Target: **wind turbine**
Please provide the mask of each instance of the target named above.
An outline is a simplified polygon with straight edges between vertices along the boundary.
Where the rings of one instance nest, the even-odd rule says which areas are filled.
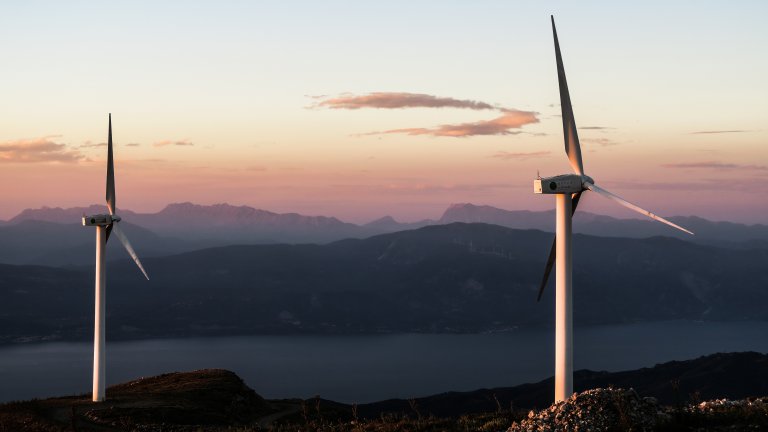
[[[595,192],[625,207],[690,234],[694,233],[661,217],[639,207],[596,185],[593,179],[584,173],[580,146],[553,16],[551,20],[555,47],[563,125],[563,130],[566,155],[575,174],[566,174],[543,178],[539,177],[534,182],[534,193],[556,195],[556,237],[552,245],[539,291],[538,298],[540,300],[553,265],[556,263],[556,329],[555,370],[555,401],[567,400],[573,394],[572,264],[572,251],[571,247],[572,227],[572,218],[582,193],[587,190]]]
[[[112,232],[116,235],[146,278],[149,278],[139,259],[127,238],[118,225],[121,219],[116,213],[116,205],[112,137],[111,114],[109,115],[108,150],[106,190],[106,203],[110,214],[100,214],[82,217],[83,226],[96,226],[96,259],[95,282],[95,316],[94,339],[93,374],[92,401],[103,401],[105,397],[105,319],[106,269],[105,264],[106,244]]]

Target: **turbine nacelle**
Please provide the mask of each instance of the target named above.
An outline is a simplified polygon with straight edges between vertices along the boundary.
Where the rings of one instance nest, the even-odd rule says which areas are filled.
[[[107,214],[96,214],[98,215],[85,216],[85,214],[82,218],[82,222],[83,226],[109,226],[114,222],[118,222],[122,219],[118,216],[115,216]]]
[[[575,194],[587,189],[586,183],[594,183],[593,179],[587,175],[569,174],[564,174],[555,176],[535,179],[533,184],[534,188],[534,193],[543,194]]]

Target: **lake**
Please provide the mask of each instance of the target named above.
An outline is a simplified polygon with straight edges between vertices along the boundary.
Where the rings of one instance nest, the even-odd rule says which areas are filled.
[[[554,359],[554,329],[544,329],[491,334],[420,334],[341,336],[295,335],[150,340],[107,343],[107,385],[161,373],[209,368],[222,368],[234,371],[256,392],[267,398],[311,397],[315,395],[342,402],[361,403],[391,398],[409,398],[449,391],[462,391],[539,381],[552,375]],[[717,352],[746,351],[768,352],[768,322],[713,323],[709,322],[671,321],[575,328],[575,368],[614,371],[640,368],[672,360],[683,360]],[[90,392],[92,351],[91,343],[47,343],[0,347],[0,402]]]

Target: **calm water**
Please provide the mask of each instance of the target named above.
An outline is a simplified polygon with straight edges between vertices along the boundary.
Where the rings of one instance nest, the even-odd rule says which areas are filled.
[[[553,373],[554,330],[529,330],[502,334],[446,335],[419,334],[362,336],[260,336],[204,339],[180,339],[109,343],[107,347],[107,385],[144,376],[205,368],[224,368],[236,372],[258,393],[269,398],[320,396],[343,402],[365,402],[395,397],[414,397],[454,390],[472,390],[485,387],[509,386],[544,379]],[[575,368],[613,371],[639,368],[671,360],[683,360],[720,351],[768,351],[768,323],[725,323],[666,322],[576,328]],[[92,345],[85,343],[47,343],[0,348],[0,401],[4,401],[90,392]]]

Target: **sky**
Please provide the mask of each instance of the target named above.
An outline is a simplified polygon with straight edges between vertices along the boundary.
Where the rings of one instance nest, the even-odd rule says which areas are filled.
[[[113,116],[118,207],[152,213],[173,202],[246,205],[271,211],[333,216],[360,224],[389,214],[402,222],[439,217],[449,204],[468,202],[513,210],[554,209],[553,197],[533,194],[533,178],[571,172],[564,151],[550,13],[555,16],[586,171],[598,185],[662,216],[696,215],[713,220],[768,224],[768,36],[768,1],[531,2],[513,1],[225,1],[130,1],[102,2],[17,1],[0,3],[0,219],[9,219],[25,208],[82,206],[103,202],[108,112]],[[624,218],[640,216],[590,193],[580,202],[580,209]]]

